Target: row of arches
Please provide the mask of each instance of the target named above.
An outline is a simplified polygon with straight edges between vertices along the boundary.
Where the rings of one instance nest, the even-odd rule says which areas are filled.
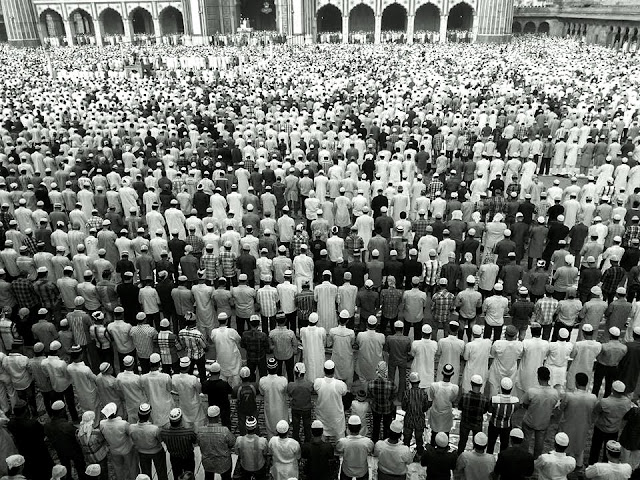
[[[349,12],[349,32],[375,31],[375,14],[373,9],[365,4],[358,4]],[[383,10],[381,21],[381,31],[403,31],[407,29],[408,16],[406,8],[397,3],[393,3]],[[415,15],[414,26],[414,31],[429,31],[438,32],[440,28],[440,9],[431,2],[418,8]],[[317,29],[318,33],[329,32],[342,32],[342,14],[339,8],[331,4],[327,4],[319,9],[317,13]],[[455,5],[448,13],[447,30],[471,30],[473,23],[473,8],[468,4],[463,2]]]
[[[534,34],[536,33],[541,34],[548,35],[550,31],[550,26],[548,22],[541,22],[538,26],[533,22],[529,21],[522,25],[519,21],[514,21],[512,25],[512,33],[517,34]]]
[[[71,32],[66,32],[64,19],[58,12],[52,9],[46,9],[39,16],[40,25],[44,36],[50,38],[69,37],[69,35],[77,40],[79,37],[95,35],[95,29],[92,15],[85,10],[78,8],[70,13],[67,19]],[[182,13],[174,7],[168,6],[161,11],[159,15],[160,32],[156,32],[152,15],[149,11],[141,7],[135,8],[126,20],[129,24],[134,35],[155,35],[159,36],[180,34],[184,33],[184,25]],[[105,8],[97,18],[100,23],[103,36],[125,35],[125,20],[119,12],[111,8]]]

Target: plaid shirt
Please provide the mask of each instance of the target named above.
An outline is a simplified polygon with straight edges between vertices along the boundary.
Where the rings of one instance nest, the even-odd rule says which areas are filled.
[[[360,250],[364,249],[364,242],[362,238],[356,234],[351,234],[344,240],[345,249],[353,256],[355,249],[360,249]]]
[[[87,226],[87,231],[94,227],[99,232],[102,228],[102,224],[103,220],[101,217],[97,216],[91,216],[87,221],[86,228]]]
[[[187,356],[193,360],[199,360],[205,353],[206,343],[204,335],[199,330],[194,327],[180,330],[179,337],[181,342],[185,347]]]
[[[252,330],[245,331],[242,335],[240,346],[246,350],[247,358],[248,361],[256,362],[263,358],[265,358],[267,353],[269,353],[270,349],[269,339],[266,333],[258,330],[250,329]]]
[[[396,391],[396,387],[394,383],[385,378],[378,376],[369,383],[367,390],[368,396],[372,399],[371,408],[374,413],[387,414],[391,413],[396,410],[393,401]]]
[[[168,330],[160,331],[155,339],[155,342],[159,350],[159,353],[161,357],[161,363],[164,365],[169,365],[179,361],[178,352],[179,340],[174,333]]]
[[[432,299],[432,311],[434,320],[440,322],[448,322],[450,313],[453,311],[454,307],[455,298],[454,294],[444,289],[433,294]]]
[[[193,246],[193,254],[196,255],[202,254],[205,246],[203,241],[201,237],[197,235],[188,235],[185,240],[186,244]]]
[[[380,294],[380,299],[382,314],[383,317],[388,318],[396,318],[398,315],[399,307],[402,300],[403,294],[403,290],[398,289],[394,287],[388,287],[390,288],[383,289]]]
[[[218,261],[220,266],[220,270],[223,276],[227,277],[231,277],[235,276],[236,272],[236,263],[237,257],[235,253],[230,250],[226,250],[221,251]]]
[[[200,264],[200,268],[205,271],[205,278],[210,281],[216,280],[217,276],[217,259],[214,254],[204,253],[201,258]]]
[[[11,283],[11,289],[16,300],[20,308],[26,307],[27,308],[31,308],[36,306],[40,303],[40,299],[31,281],[25,278],[18,278]]]
[[[37,243],[35,239],[32,235],[26,235],[22,240],[22,246],[26,246],[28,254],[31,256],[35,255],[37,252]]]
[[[438,154],[440,153],[444,144],[444,136],[440,133],[438,133],[432,137],[432,143],[433,151]]]
[[[291,240],[290,245],[293,257],[294,257],[300,254],[300,247],[304,244],[309,245],[309,237],[307,231],[305,231],[295,233]]]
[[[107,443],[102,433],[99,429],[94,429],[90,436],[80,435],[79,431],[75,432],[85,459],[92,463],[99,463],[107,458],[109,450]]]
[[[553,322],[553,318],[558,306],[559,302],[555,299],[549,296],[545,296],[537,301],[534,308],[534,317],[540,325],[551,325]]]
[[[404,422],[405,428],[425,429],[425,413],[428,407],[428,396],[426,390],[416,387],[412,387],[404,392],[402,403],[402,409],[406,411]]]
[[[277,290],[273,287],[268,285],[258,289],[256,295],[256,299],[260,307],[260,312],[262,316],[267,317],[271,317],[275,316],[278,309],[279,296]]]
[[[426,195],[433,201],[436,197],[437,192],[442,192],[444,189],[444,183],[438,180],[432,180],[427,186],[427,190]]]
[[[427,234],[427,228],[429,224],[427,220],[423,218],[419,218],[412,223],[412,229],[414,233],[414,238],[413,242],[415,246],[421,238]]]
[[[623,246],[627,246],[631,243],[632,239],[636,238],[640,239],[640,225],[627,225],[626,228],[625,233],[623,239]]]
[[[174,193],[178,193],[182,191],[182,187],[187,184],[186,183],[185,179],[182,177],[176,177],[172,182],[172,189]]]
[[[518,194],[519,195],[521,190],[521,186],[516,180],[515,182],[506,187],[505,196],[508,198],[510,198],[511,193],[514,192]]]
[[[493,217],[498,213],[504,213],[506,203],[504,197],[500,196],[495,196],[490,199],[488,207],[487,216],[487,220],[489,221],[493,220]]]
[[[33,286],[41,301],[43,307],[48,309],[52,309],[60,303],[61,299],[59,290],[56,284],[45,279],[41,279],[34,282]]]
[[[626,272],[623,268],[618,265],[612,266],[606,270],[604,272],[601,279],[602,285],[602,291],[606,293],[611,293],[615,291],[625,277],[626,276]]]
[[[528,128],[524,125],[519,125],[515,130],[515,136],[520,140],[521,140],[525,139],[528,135]]]
[[[245,158],[243,162],[243,165],[246,170],[250,173],[254,171],[255,162],[256,161],[251,158]]]
[[[154,327],[148,324],[143,324],[141,325],[137,325],[132,327],[129,333],[135,346],[138,357],[145,359],[149,358],[153,352],[155,336],[158,334]]]
[[[299,293],[295,295],[295,304],[298,314],[298,320],[308,321],[310,313],[314,312],[316,307],[315,305],[314,292],[310,290],[303,290]]]
[[[464,393],[463,393],[459,402],[459,408],[461,411],[461,426],[465,426],[473,431],[482,431],[483,418],[483,414],[489,410],[490,402],[489,398],[478,392],[469,391]]]

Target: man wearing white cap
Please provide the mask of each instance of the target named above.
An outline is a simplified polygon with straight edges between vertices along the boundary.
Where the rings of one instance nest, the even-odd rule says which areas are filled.
[[[270,438],[277,434],[277,423],[281,420],[288,419],[287,390],[288,383],[286,377],[278,375],[280,368],[277,360],[272,357],[267,360],[267,369],[268,375],[260,378],[259,383],[259,390],[264,399],[264,410],[265,424],[267,432],[267,438]]]
[[[79,420],[75,404],[75,400],[67,363],[59,357],[59,352],[62,347],[58,340],[51,342],[49,356],[42,361],[42,365],[43,373],[48,377],[54,392],[53,396],[58,399],[64,398],[71,417],[75,423]]]
[[[85,411],[92,411],[96,413],[99,405],[99,400],[97,392],[96,376],[86,364],[83,360],[82,346],[73,345],[69,352],[71,358],[71,362],[68,366],[67,370],[73,384],[80,408]]]
[[[444,364],[441,368],[443,379],[430,385],[428,390],[430,410],[429,417],[429,422],[431,429],[431,445],[434,445],[436,434],[439,432],[449,433],[453,426],[453,403],[458,396],[459,392],[459,388],[457,384],[452,383],[451,379],[454,374],[454,369],[452,365],[448,364]]]
[[[471,380],[471,376],[478,375],[482,378],[488,378],[489,365],[489,357],[492,344],[491,340],[482,337],[483,330],[481,326],[476,324],[471,329],[473,336],[464,348],[463,357],[466,363],[464,368],[461,387],[464,393],[468,391],[472,388]]]
[[[180,359],[180,371],[172,375],[171,380],[172,390],[176,392],[178,396],[178,401],[184,417],[186,421],[196,426],[202,426],[205,422],[205,417],[202,402],[200,398],[201,388],[201,383],[197,377],[188,373],[191,361],[187,356]]]
[[[136,422],[140,403],[147,403],[147,398],[146,393],[142,386],[140,375],[135,372],[135,364],[133,356],[126,356],[123,360],[124,370],[119,373],[116,378],[116,384],[118,389],[124,398],[125,405],[127,412],[127,417],[130,422]]]
[[[319,316],[317,312],[312,312],[309,316],[309,325],[305,327],[300,328],[300,336],[303,352],[304,363],[307,371],[306,376],[308,380],[313,382],[318,378],[323,377],[323,367],[325,360],[325,347],[327,334],[325,328],[318,326]]]
[[[45,435],[58,455],[59,462],[71,473],[71,462],[81,477],[85,469],[85,463],[81,448],[76,436],[77,428],[67,418],[65,410],[65,403],[61,400],[57,400],[51,405],[52,413],[51,420],[43,426]],[[78,422],[76,418],[75,423]]]
[[[356,339],[356,343],[358,347],[358,354],[355,369],[361,382],[370,381],[374,379],[376,375],[376,366],[382,356],[385,342],[385,335],[376,331],[377,325],[377,319],[374,315],[368,316],[366,330],[357,334]]]
[[[551,416],[560,397],[558,390],[549,385],[551,377],[549,369],[543,366],[538,368],[537,373],[539,386],[531,388],[526,392],[521,402],[523,407],[527,409],[522,422],[522,429],[525,434],[525,445],[528,450],[532,438],[534,438],[534,445],[533,452],[534,458],[538,458],[543,450],[545,437],[550,425]]]
[[[147,403],[143,403],[139,405],[138,422],[130,424],[129,429],[129,434],[135,448],[138,452],[140,465],[142,473],[152,477],[152,463],[155,468],[159,480],[167,480],[167,475],[166,452],[160,440],[160,427],[151,423],[150,416],[152,407]]]
[[[293,258],[292,267],[294,273],[295,283],[299,291],[301,288],[302,282],[307,281],[313,286],[314,263],[312,258],[307,253],[308,248],[306,244],[300,245],[300,253]]]
[[[204,271],[200,270],[198,273],[199,277],[198,282],[193,285],[191,289],[193,296],[196,309],[195,310],[197,322],[197,328],[202,332],[205,337],[209,337],[214,325],[214,306],[213,295],[214,289],[205,278]]]
[[[197,444],[197,436],[193,428],[189,425],[184,424],[182,418],[182,412],[180,408],[173,408],[169,414],[169,424],[162,428],[160,436],[161,441],[165,444],[169,455],[174,478],[176,480],[185,472],[195,472],[195,447]]]
[[[338,303],[338,288],[335,284],[331,282],[331,274],[328,270],[322,273],[322,282],[314,288],[314,298],[317,305],[318,325],[327,330],[336,326],[337,324],[336,312]]]
[[[378,478],[381,480],[395,480],[407,475],[408,469],[408,465],[413,462],[414,455],[410,450],[408,445],[404,444],[400,441],[403,431],[403,423],[398,420],[394,420],[391,424],[388,438],[375,443],[373,455],[378,458]]]
[[[223,312],[218,315],[219,328],[214,328],[211,332],[211,342],[215,348],[214,356],[222,367],[221,375],[232,387],[239,384],[239,371],[242,365],[241,364],[240,346],[241,338],[238,332],[228,326],[229,319],[226,313]]]
[[[458,405],[461,412],[460,429],[460,434],[458,444],[458,453],[462,453],[466,448],[467,441],[470,433],[474,435],[482,431],[484,413],[488,412],[491,402],[489,397],[483,395],[482,390],[484,378],[477,374],[473,374],[470,379],[471,390],[462,393]]]
[[[596,405],[594,412],[594,418],[593,434],[589,456],[589,464],[592,465],[596,463],[600,460],[600,455],[603,445],[610,440],[617,440],[626,413],[635,406],[629,397],[625,395],[626,385],[622,382],[617,380],[613,382],[611,395],[600,399]]]
[[[327,338],[327,347],[332,348],[332,359],[336,366],[335,376],[346,383],[349,390],[353,381],[354,367],[354,355],[353,348],[356,339],[355,334],[353,329],[347,328],[347,324],[352,317],[348,310],[342,310],[339,314],[339,325],[330,329]]]
[[[374,450],[374,444],[370,439],[359,434],[361,426],[361,419],[356,415],[351,415],[348,420],[349,435],[345,438],[339,438],[336,444],[335,450],[336,454],[342,456],[343,459],[340,471],[340,478],[344,480],[355,477],[358,480],[363,480],[367,479],[369,475],[368,456],[372,454]]]
[[[573,360],[567,371],[567,390],[574,390],[575,386],[575,375],[580,372],[585,373],[591,381],[595,360],[602,350],[602,344],[594,339],[594,330],[591,324],[586,323],[582,325],[581,332],[584,338],[574,343],[570,355]]]
[[[488,440],[487,436],[482,432],[477,432],[473,438],[473,450],[462,452],[458,458],[456,468],[457,473],[465,480],[477,480],[490,478],[494,470],[496,459],[492,454],[486,453],[486,449]]]
[[[172,384],[170,375],[161,371],[161,356],[157,353],[152,353],[150,357],[150,372],[142,375],[140,379],[140,383],[146,394],[146,397],[153,408],[152,409],[151,416],[153,423],[159,426],[163,426],[169,423],[169,413],[173,406]]]
[[[438,348],[436,355],[439,359],[441,365],[450,364],[454,370],[451,381],[456,384],[459,383],[461,364],[461,360],[464,350],[464,341],[457,337],[459,326],[457,321],[453,320],[448,323],[448,335],[438,341]],[[444,379],[444,371],[440,370],[437,376],[438,380]]]
[[[410,355],[413,359],[412,368],[419,376],[421,389],[426,389],[434,381],[435,357],[438,347],[437,342],[431,338],[432,334],[432,327],[428,324],[424,324],[421,329],[422,337],[420,340],[414,340],[411,345]]]
[[[130,426],[128,422],[117,416],[117,406],[113,403],[108,403],[102,410],[105,419],[100,421],[99,428],[109,446],[114,468],[115,477],[121,479],[128,479],[135,478],[139,471],[138,464],[138,454],[131,439],[129,429]]]
[[[327,360],[324,364],[324,376],[320,378],[316,378],[314,382],[314,389],[317,394],[315,414],[317,419],[321,421],[324,425],[325,437],[330,437],[333,439],[339,439],[344,437],[345,427],[344,406],[342,397],[349,391],[346,385],[343,381],[334,378],[335,370],[335,365],[333,361]]]
[[[540,455],[535,461],[535,473],[540,480],[566,480],[569,473],[573,472],[576,467],[576,462],[574,458],[567,455],[566,451],[569,444],[569,438],[564,432],[560,432],[555,435],[554,442],[554,448],[551,452]]]
[[[300,444],[294,439],[288,437],[289,425],[286,420],[280,420],[276,426],[277,436],[272,437],[269,441],[269,450],[273,459],[270,471],[273,480],[285,480],[298,477],[298,465],[301,454]]]
[[[509,434],[509,438],[511,445],[507,448],[503,448],[499,454],[494,469],[494,475],[499,480],[524,480],[532,475],[534,471],[534,460],[532,455],[522,447],[524,435],[521,429],[517,428],[513,428]]]
[[[605,383],[604,397],[608,397],[611,392],[613,382],[618,376],[618,364],[627,352],[627,346],[620,341],[621,330],[617,327],[611,327],[608,329],[609,341],[602,344],[601,352],[596,358],[592,393],[599,395],[603,379]]]
[[[620,479],[627,479],[631,477],[632,472],[632,468],[630,464],[621,461],[621,456],[622,448],[619,442],[610,439],[606,444],[607,459],[607,463],[596,463],[589,466],[585,471],[585,478],[597,480]]]
[[[208,407],[207,413],[208,423],[205,425],[197,425],[196,432],[201,453],[205,479],[210,480],[214,478],[216,473],[221,475],[223,480],[230,480],[232,471],[232,451],[236,441],[234,435],[230,432],[228,428],[220,423],[220,408],[214,405]]]

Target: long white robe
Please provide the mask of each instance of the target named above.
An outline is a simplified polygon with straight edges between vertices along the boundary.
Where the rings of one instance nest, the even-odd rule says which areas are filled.
[[[357,334],[356,341],[358,348],[357,359],[355,369],[361,382],[370,381],[375,379],[377,365],[383,357],[383,350],[385,342],[385,335],[374,330],[367,330]]]
[[[221,376],[231,384],[237,384],[239,379],[239,373],[242,363],[240,351],[238,347],[240,343],[240,336],[237,331],[225,325],[211,330],[211,339],[214,345],[216,354],[216,358],[221,367]]]
[[[433,402],[428,412],[429,425],[432,431],[439,432],[450,432],[453,426],[453,403],[458,396],[459,388],[455,382],[450,382],[438,381],[431,384],[428,390],[429,399]]]
[[[496,394],[500,392],[500,383],[503,377],[508,377],[514,382],[517,371],[517,360],[521,358],[523,350],[522,342],[515,340],[496,340],[492,346],[491,351],[494,360],[489,371],[489,382],[491,389],[490,395]]]
[[[196,315],[197,327],[207,338],[209,338],[214,325],[213,287],[205,284],[197,284],[192,287],[192,293],[194,297],[196,308]]]
[[[521,177],[520,181],[521,189],[520,198],[524,200],[524,196],[532,184],[533,182],[533,176],[535,173],[537,168],[537,164],[532,161],[528,161],[523,164],[521,171]]]
[[[538,386],[537,373],[537,369],[542,366],[548,354],[549,348],[549,342],[538,337],[526,339],[522,342],[523,346],[523,352],[517,374],[515,384],[518,389],[524,394],[530,388]]]
[[[127,219],[130,215],[130,208],[136,208],[136,212],[138,208],[137,202],[138,196],[135,190],[131,187],[127,186],[120,187],[119,193],[124,215]]]
[[[582,340],[575,343],[570,353],[570,356],[573,360],[567,372],[567,390],[574,390],[576,386],[575,379],[575,375],[578,373],[584,373],[589,377],[589,381],[591,381],[593,374],[594,363],[596,358],[602,349],[602,344],[595,340]]]
[[[343,438],[345,434],[345,423],[344,406],[342,398],[348,391],[347,385],[343,381],[333,378],[327,377],[317,378],[314,382],[314,389],[317,394],[315,413],[316,419],[322,421],[324,428],[324,435],[334,437],[337,439]]]
[[[141,376],[141,384],[152,407],[151,414],[151,420],[155,425],[162,426],[169,423],[169,414],[173,406],[173,398],[171,392],[172,387],[171,382],[171,376],[158,370],[155,370]]]
[[[67,368],[78,400],[79,406],[86,411],[97,411],[99,403],[97,392],[96,376],[85,363],[83,361],[71,363]]]
[[[329,345],[332,346],[332,359],[336,365],[335,372],[335,377],[344,381],[349,388],[353,382],[354,366],[353,345],[355,341],[355,334],[354,330],[347,328],[343,325],[338,326],[330,329],[329,334]]]
[[[167,209],[164,213],[168,230],[170,234],[176,229],[179,233],[179,238],[183,240],[186,238],[186,233],[185,226],[186,218],[180,209],[172,207]]]
[[[457,384],[460,377],[460,360],[464,350],[464,340],[458,339],[456,335],[450,335],[439,340],[438,343],[439,365],[452,364],[454,371],[454,373],[451,379],[452,383]],[[437,377],[439,381],[443,379],[442,368],[440,368]]]
[[[196,426],[201,426],[205,424],[205,415],[203,405],[200,398],[201,388],[201,384],[199,380],[196,376],[186,373],[178,373],[173,375],[171,380],[172,384],[172,389],[178,394],[180,407],[182,411],[184,419],[188,422]]]
[[[327,330],[337,325],[336,302],[338,291],[337,287],[333,284],[327,281],[324,281],[314,289],[314,295],[317,306],[317,311],[319,319],[318,324]]]
[[[127,411],[127,417],[129,422],[137,422],[138,416],[139,404],[147,402],[147,395],[142,385],[140,375],[136,374],[131,371],[122,371],[116,378],[119,389],[121,391],[125,401],[125,407]]]
[[[326,332],[325,328],[315,325],[300,328],[300,337],[303,349],[303,358],[306,369],[305,377],[312,382],[317,378],[323,377],[324,373],[325,352]]]
[[[490,352],[492,344],[491,340],[486,338],[475,338],[465,345],[463,357],[466,362],[463,374],[461,387],[464,392],[471,390],[471,377],[476,374],[481,376],[484,382],[487,381],[489,365],[488,364]]]
[[[272,456],[272,464],[270,471],[273,480],[287,480],[291,478],[298,478],[299,472],[299,460],[301,456],[301,450],[300,445],[294,438],[284,438],[274,437],[269,440],[269,450]]]
[[[411,351],[411,356],[413,357],[412,370],[419,374],[420,382],[419,387],[424,389],[429,387],[434,382],[435,368],[435,356],[438,348],[438,344],[435,340],[429,339],[420,339],[412,342]]]
[[[270,374],[259,379],[259,389],[264,398],[264,407],[265,425],[267,432],[267,437],[270,438],[277,435],[276,426],[280,420],[289,420],[288,413],[287,390],[287,378],[273,374]]]
[[[549,384],[553,387],[560,386],[564,387],[566,383],[567,370],[570,354],[573,348],[573,343],[565,341],[550,342],[549,353],[545,362],[545,366],[550,370],[551,376]]]

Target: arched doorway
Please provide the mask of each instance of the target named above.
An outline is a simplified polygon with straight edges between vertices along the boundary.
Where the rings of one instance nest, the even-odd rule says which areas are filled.
[[[161,35],[170,35],[183,34],[184,30],[183,15],[179,10],[172,6],[168,6],[160,12],[159,16],[161,31]]]
[[[47,9],[41,13],[40,18],[41,28],[45,37],[52,38],[57,38],[59,39],[64,37],[66,33],[62,17],[59,13],[51,9]]]
[[[415,31],[422,31],[439,32],[440,18],[440,12],[437,6],[431,3],[424,4],[416,10],[414,25]]]
[[[550,30],[550,26],[548,22],[542,22],[538,27],[538,33],[541,34],[548,35]]]
[[[247,20],[251,28],[258,31],[273,31],[277,30],[276,15],[276,8],[273,0],[241,0],[240,5],[240,10],[241,20]]]
[[[383,10],[381,22],[381,31],[406,31],[407,21],[407,11],[403,6],[397,3],[392,3]]]
[[[473,9],[468,3],[463,2],[454,6],[449,12],[447,26],[447,30],[455,30],[470,31],[473,27]]]
[[[8,38],[5,25],[4,16],[0,14],[0,42],[4,43],[8,41]]]
[[[512,25],[512,33],[514,34],[518,34],[522,33],[522,26],[519,22],[515,21],[514,21]]]
[[[151,14],[145,8],[137,7],[131,12],[130,17],[133,29],[133,33],[137,35],[140,34],[145,34],[150,35],[154,34],[154,29],[153,20]]]
[[[536,32],[536,28],[535,23],[531,22],[527,22],[524,26],[523,32],[526,34],[531,34]]]
[[[317,13],[317,29],[318,33],[327,32],[340,32],[342,29],[342,15],[340,9],[334,5],[328,4],[319,9]]]
[[[124,26],[122,16],[115,10],[111,8],[106,8],[100,15],[102,22],[102,26],[103,32],[105,36],[116,35],[124,35]]]
[[[81,45],[90,43],[89,37],[94,35],[92,16],[89,13],[82,9],[75,9],[69,16],[69,22],[71,30],[71,33],[74,38],[75,43]]]
[[[373,32],[375,27],[374,12],[368,5],[363,4],[359,4],[351,10],[349,17],[349,32]]]

